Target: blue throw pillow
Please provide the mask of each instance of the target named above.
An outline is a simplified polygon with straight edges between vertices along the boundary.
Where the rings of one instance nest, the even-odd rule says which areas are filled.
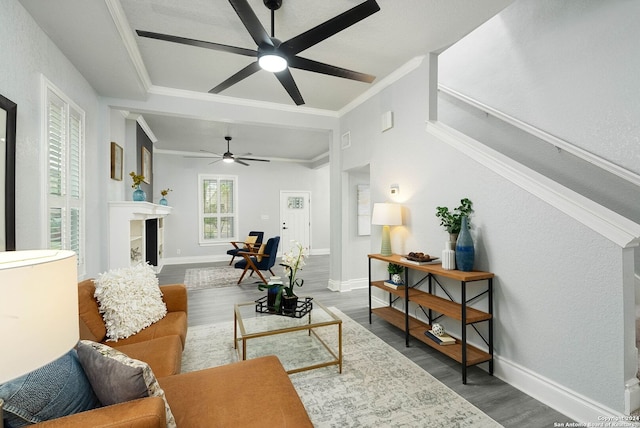
[[[71,350],[60,358],[36,370],[4,384],[0,385],[0,397],[5,401],[4,412],[5,428],[11,428],[20,427],[100,407],[100,403],[95,395],[79,361],[75,350]]]

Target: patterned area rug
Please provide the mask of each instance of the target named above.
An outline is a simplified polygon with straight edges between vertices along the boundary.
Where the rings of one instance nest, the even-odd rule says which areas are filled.
[[[243,271],[232,266],[220,266],[218,267],[199,268],[187,269],[186,268],[184,282],[188,290],[194,290],[227,287],[236,285],[239,278]]]
[[[338,373],[336,365],[291,375],[291,379],[306,408],[315,427],[501,427],[498,423],[367,330],[335,308],[329,308],[343,320],[343,374]],[[189,327],[181,370],[185,372],[226,364],[237,361],[237,355],[233,345],[233,322]],[[247,347],[257,353],[269,354],[267,349],[274,350],[286,368],[299,364],[298,360],[308,358],[305,352],[313,354],[318,351],[316,347],[297,343],[309,339],[306,334],[298,336],[275,336],[277,344],[265,342],[259,344],[249,341]],[[321,336],[332,345],[336,344],[336,333],[327,329]],[[284,337],[292,345],[283,346]]]

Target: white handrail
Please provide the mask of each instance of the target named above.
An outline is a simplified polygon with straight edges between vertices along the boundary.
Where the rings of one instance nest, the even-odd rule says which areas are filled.
[[[598,156],[544,131],[520,120],[458,92],[441,84],[438,84],[438,90],[451,96],[488,114],[555,146],[556,148],[564,150],[627,181],[628,181],[640,187],[640,175],[637,174]]]

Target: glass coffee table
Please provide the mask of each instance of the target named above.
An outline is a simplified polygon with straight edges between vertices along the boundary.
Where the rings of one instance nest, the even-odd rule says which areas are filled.
[[[256,302],[237,303],[234,308],[234,345],[240,359],[244,360],[267,355],[277,355],[288,374],[330,366],[337,365],[340,373],[342,373],[342,320],[320,303],[314,300],[310,311],[299,318],[269,313],[264,313],[256,311]]]

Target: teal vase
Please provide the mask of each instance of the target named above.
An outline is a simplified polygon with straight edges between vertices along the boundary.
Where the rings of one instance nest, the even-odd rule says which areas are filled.
[[[138,185],[137,187],[133,192],[133,201],[146,201],[146,194]]]
[[[473,240],[468,225],[468,220],[466,216],[462,216],[461,229],[456,242],[455,252],[456,266],[458,270],[467,272],[473,269],[475,253]]]
[[[168,200],[167,202],[166,198],[162,197],[159,201],[159,204],[164,206],[168,206]]]

